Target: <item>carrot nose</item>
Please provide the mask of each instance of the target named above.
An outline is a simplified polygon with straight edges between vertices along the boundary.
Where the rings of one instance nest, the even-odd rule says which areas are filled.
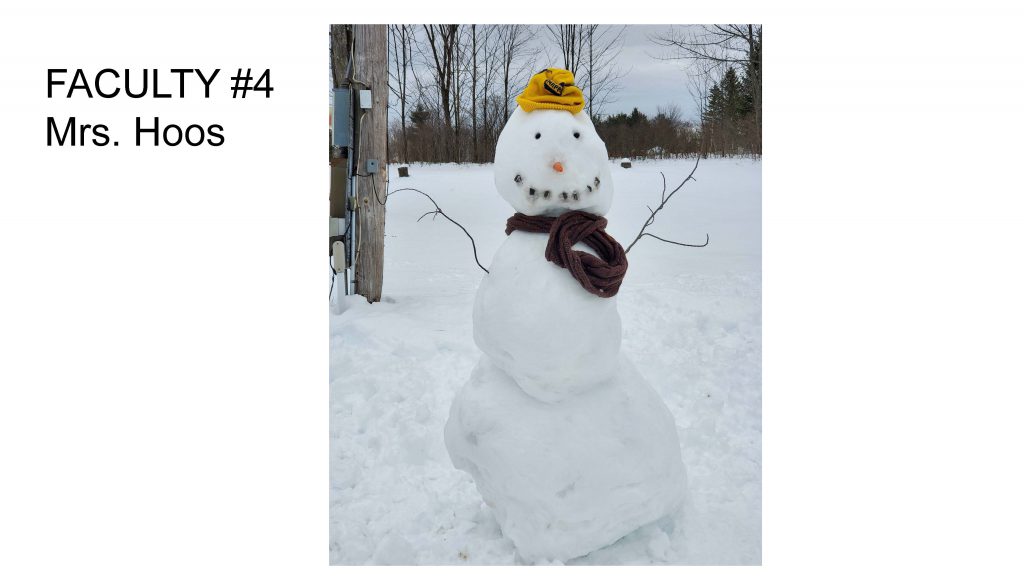
[[[557,172],[561,173],[564,169],[563,165],[559,162],[555,162],[552,167]]]

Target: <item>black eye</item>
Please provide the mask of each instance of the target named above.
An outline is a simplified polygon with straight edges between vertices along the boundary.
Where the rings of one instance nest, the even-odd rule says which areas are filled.
[[[535,134],[535,139],[539,139],[541,138],[541,134],[539,132]]]
[[[574,132],[573,134],[576,139],[579,139],[580,137],[580,133],[578,132]]]
[[[522,178],[521,175],[516,175],[514,179],[514,180],[516,183],[520,183],[522,182]]]

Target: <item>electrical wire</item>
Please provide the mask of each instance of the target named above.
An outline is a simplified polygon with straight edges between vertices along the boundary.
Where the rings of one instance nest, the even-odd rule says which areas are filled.
[[[331,284],[329,292],[329,303],[332,299],[333,293],[333,289],[337,273],[334,268],[333,264],[330,265],[332,271]]]

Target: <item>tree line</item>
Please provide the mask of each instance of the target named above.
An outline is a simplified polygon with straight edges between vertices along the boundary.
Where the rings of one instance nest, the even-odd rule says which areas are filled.
[[[611,156],[639,158],[684,155],[759,155],[761,151],[761,27],[757,25],[715,25],[672,28],[668,34],[648,37],[652,46],[665,49],[660,57],[687,65],[680,73],[680,98],[688,94],[697,103],[698,118],[683,119],[677,106],[669,105],[650,118],[635,108],[631,113],[605,114],[629,72],[618,59],[626,27],[601,25],[451,25],[391,25],[388,29],[391,118],[388,141],[390,162],[492,162],[497,137],[516,105],[514,100],[529,78],[544,66],[555,65],[572,71],[587,100],[584,112],[590,115]]]
[[[687,85],[690,95],[697,104],[700,117],[701,153],[705,155],[724,155],[747,154],[760,156],[762,139],[762,26],[751,24],[729,24],[680,27],[671,29],[669,33],[652,37],[652,42],[668,50],[667,58],[687,62]]]

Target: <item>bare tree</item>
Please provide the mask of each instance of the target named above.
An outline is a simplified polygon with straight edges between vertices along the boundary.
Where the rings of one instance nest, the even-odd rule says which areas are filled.
[[[665,35],[656,35],[651,38],[656,44],[674,49],[675,53],[669,56],[669,59],[685,59],[704,60],[723,65],[739,65],[745,67],[749,64],[754,64],[760,69],[760,47],[762,31],[761,25],[745,24],[729,24],[727,25],[696,25],[680,28],[673,28]]]
[[[457,117],[456,108],[456,101],[453,97],[458,71],[458,45],[459,25],[423,25],[432,61],[432,71],[439,101],[439,108],[444,122],[445,132],[445,161],[455,160],[456,144],[453,135],[453,116]]]
[[[616,64],[621,47],[625,26],[605,26],[593,24],[579,25],[548,25],[546,29],[553,45],[559,50],[557,55],[548,55],[550,60],[560,61],[564,69],[571,71],[576,79],[576,84],[582,88],[586,94],[586,107],[592,119],[598,118],[603,105],[614,101],[614,94],[618,88],[618,82],[624,75],[623,70]]]
[[[412,65],[412,45],[414,41],[415,29],[409,25],[389,25],[389,64],[389,86],[393,95],[398,99],[398,111],[401,123],[401,139],[402,161],[407,163],[409,158],[407,116],[407,108],[409,95],[408,84],[408,73]]]
[[[599,117],[605,105],[615,101],[615,94],[620,87],[619,82],[627,73],[616,64],[622,48],[622,41],[626,28],[622,26],[587,25],[584,37],[586,52],[585,67],[586,73],[584,79],[588,94],[587,109],[592,119]]]
[[[471,113],[472,161],[479,162],[478,136],[477,113],[477,83],[479,74],[478,61],[477,24],[471,25],[471,58],[472,62],[471,69],[471,104],[470,109]]]
[[[487,141],[487,134],[489,130],[488,119],[488,106],[490,102],[490,86],[494,73],[494,60],[491,38],[495,27],[486,25],[471,25],[470,29],[469,52],[469,70],[471,89],[470,105],[471,117],[472,162],[481,162],[484,155],[483,151]]]
[[[512,92],[523,82],[525,73],[533,69],[535,52],[529,50],[529,44],[535,33],[531,27],[524,25],[515,24],[499,26],[497,49],[501,68],[504,104],[503,109],[503,123],[507,123],[511,110],[511,104],[514,96]]]
[[[480,109],[482,130],[480,147],[483,152],[477,161],[487,161],[493,158],[493,149],[496,138],[497,128],[495,124],[496,116],[492,114],[492,108],[494,101],[492,94],[492,85],[497,74],[498,57],[494,48],[494,42],[497,26],[489,25],[484,27],[480,49],[481,55],[480,82],[478,86],[482,86],[481,104]]]
[[[701,155],[706,158],[709,152],[710,144],[713,140],[713,124],[707,121],[710,90],[716,84],[718,79],[715,75],[717,67],[715,63],[704,60],[694,60],[688,68],[687,83],[688,91],[698,108],[701,137]]]
[[[558,56],[562,62],[562,67],[577,76],[584,59],[585,49],[585,38],[592,25],[568,24],[564,25],[549,25],[545,28],[559,52]],[[552,61],[556,59],[549,56]]]
[[[727,24],[723,25],[698,25],[671,29],[669,33],[650,37],[655,44],[671,49],[667,59],[691,60],[708,64],[720,73],[724,69],[730,67],[739,67],[748,83],[753,99],[753,111],[756,130],[756,152],[760,154],[762,106],[762,67],[761,63],[762,43],[762,26],[751,24]]]
[[[465,37],[465,27],[461,26],[457,31],[454,49],[454,65],[453,69],[454,77],[452,84],[453,122],[453,151],[451,160],[457,163],[461,162],[462,114],[464,76],[466,71],[464,35]]]

